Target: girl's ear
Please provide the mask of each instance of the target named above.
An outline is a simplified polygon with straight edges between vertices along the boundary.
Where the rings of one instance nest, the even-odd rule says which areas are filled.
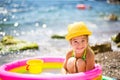
[[[89,38],[87,36],[87,42],[89,42]]]
[[[87,39],[87,42],[89,42],[89,37],[90,36],[86,35]]]

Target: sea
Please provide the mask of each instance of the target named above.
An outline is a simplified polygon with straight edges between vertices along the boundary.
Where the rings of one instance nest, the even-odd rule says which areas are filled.
[[[92,32],[92,36],[89,37],[89,42],[91,45],[104,43],[105,42],[111,42],[113,51],[120,51],[120,49],[116,47],[115,43],[111,41],[111,37],[116,34],[120,32],[120,5],[118,4],[111,4],[106,1],[108,0],[0,0],[0,40],[3,36],[7,35],[11,35],[19,39],[24,40],[31,42],[35,42],[39,44],[39,49],[37,50],[29,50],[12,53],[13,54],[10,53],[2,55],[0,53],[0,65],[17,60],[26,58],[41,57],[65,57],[67,51],[71,48],[69,44],[69,42],[64,39],[52,39],[51,36],[55,34],[60,35],[66,35],[68,25],[73,23],[82,21],[85,22],[88,27]],[[113,14],[118,17],[118,21],[112,21],[108,20],[108,15]],[[76,7],[79,3],[83,5],[87,7],[84,9],[79,9]]]

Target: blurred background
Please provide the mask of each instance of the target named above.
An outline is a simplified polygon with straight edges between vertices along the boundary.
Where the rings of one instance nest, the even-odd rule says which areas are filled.
[[[94,33],[91,37],[90,35],[90,41],[89,41],[91,45],[98,43],[108,42],[112,42],[110,37],[120,32],[120,7],[119,0],[0,0],[0,40],[3,36],[10,35],[16,37],[20,39],[32,42],[36,42],[39,46],[39,50],[28,50],[11,54],[0,54],[0,65],[11,61],[20,59],[24,58],[40,56],[40,57],[49,56],[65,57],[66,53],[69,49],[70,47],[67,41],[63,39],[57,40],[59,39],[52,39],[51,36],[55,34],[64,35],[66,34],[68,24],[70,24],[74,22],[84,21],[87,25],[89,29]],[[112,46],[113,51],[120,51],[119,47],[118,49],[113,43]],[[111,19],[111,15],[116,17]],[[114,2],[114,1],[118,1],[119,2]]]

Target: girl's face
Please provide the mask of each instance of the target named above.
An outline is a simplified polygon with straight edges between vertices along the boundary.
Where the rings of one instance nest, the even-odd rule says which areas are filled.
[[[83,52],[88,45],[88,36],[78,36],[80,37],[76,37],[70,40],[70,43],[72,47],[76,54],[77,53],[83,53]]]

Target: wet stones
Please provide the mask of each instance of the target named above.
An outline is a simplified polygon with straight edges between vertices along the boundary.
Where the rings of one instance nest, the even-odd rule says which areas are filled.
[[[107,42],[106,43],[98,44],[97,44],[93,46],[91,46],[91,47],[95,53],[106,52],[108,51],[112,51],[111,47],[111,43]]]
[[[111,37],[112,41],[116,43],[118,48],[119,46],[120,48],[120,33],[117,34]]]
[[[65,36],[56,34],[55,34],[50,37],[53,39],[65,39]]]
[[[112,13],[108,15],[107,18],[109,21],[117,21],[118,19],[118,17],[114,14]]]
[[[4,54],[12,52],[20,51],[21,50],[34,49],[38,49],[39,47],[37,43],[33,42],[29,42],[18,39],[12,36],[4,36],[0,41],[0,54]]]
[[[120,0],[107,0],[108,3],[113,4],[120,4]]]

